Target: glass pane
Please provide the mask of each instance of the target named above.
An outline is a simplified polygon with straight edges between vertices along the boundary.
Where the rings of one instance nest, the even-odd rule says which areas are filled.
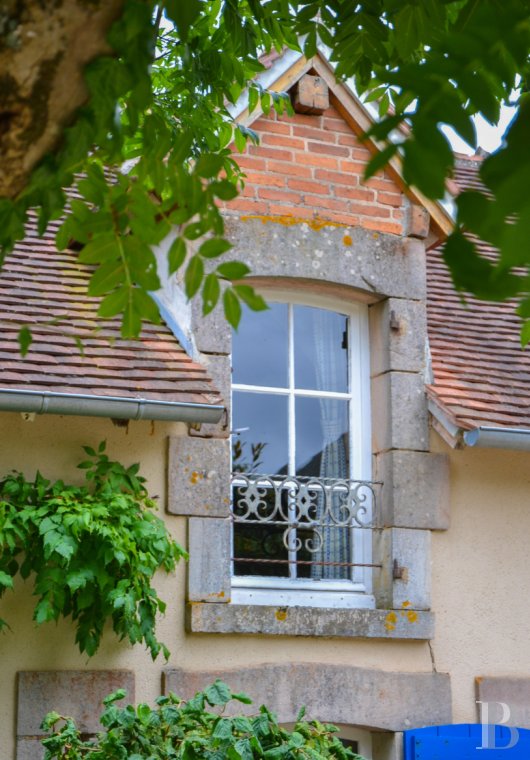
[[[283,510],[275,510],[275,493],[273,488],[259,489],[259,499],[249,496],[247,486],[233,487],[233,510],[236,521],[234,525],[234,571],[236,575],[252,575],[282,577],[289,577],[288,551],[283,537],[287,526],[284,518],[287,513],[286,503],[282,503]],[[237,523],[237,517],[245,517],[246,523]],[[282,501],[288,495],[281,494]],[[249,510],[249,500],[252,506]]]
[[[320,390],[338,392],[348,392],[348,321],[347,316],[321,309],[299,306],[294,306],[294,345],[295,367],[295,387],[302,389]]]
[[[288,470],[288,401],[286,396],[278,396],[261,393],[242,392],[233,392],[232,451],[232,468],[234,472],[277,474],[286,474]]]
[[[296,415],[296,466],[298,475],[325,478],[348,478],[350,470],[349,461],[349,430],[348,420],[349,402],[335,399],[297,398],[295,407]],[[313,546],[317,549],[310,554],[314,564],[311,568],[311,577],[321,579],[347,579],[351,576],[348,564],[351,560],[351,529],[347,527],[349,520],[348,512],[342,509],[343,500],[340,494],[334,495],[329,502],[323,495],[315,501],[316,520],[321,524],[315,527],[313,538]]]
[[[244,311],[238,330],[233,332],[232,349],[233,382],[239,384],[281,387],[285,388],[288,384],[288,308],[286,304],[273,304],[268,311],[258,312]]]
[[[331,477],[332,478],[349,477],[350,468],[349,459],[349,429],[348,418],[349,402],[345,400],[298,397],[295,403],[296,425],[296,473],[301,476]]]

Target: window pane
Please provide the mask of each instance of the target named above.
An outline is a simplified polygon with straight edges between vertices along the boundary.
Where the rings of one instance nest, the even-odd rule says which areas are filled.
[[[239,384],[284,387],[288,386],[288,308],[286,304],[276,304],[272,303],[269,310],[260,312],[244,311],[238,331],[234,331],[232,344],[233,360],[233,382]]]
[[[295,404],[296,424],[296,474],[304,476],[328,477],[332,478],[349,477],[349,456],[348,415],[349,401],[333,399],[302,398],[298,397]]]
[[[343,315],[321,309],[299,306],[294,306],[295,388],[342,392],[348,392],[348,337],[347,333],[348,319]]]
[[[286,396],[278,396],[261,393],[233,392],[233,434],[232,439],[233,471],[238,472],[277,474],[286,474],[288,466],[288,401]]]
[[[287,505],[282,502],[282,509],[275,509],[276,499],[274,488],[258,488],[251,497],[247,487],[235,485],[233,489],[233,510],[236,521],[234,525],[234,571],[236,575],[250,575],[284,577],[289,577],[288,551],[285,544],[284,535],[287,525],[284,518],[287,513]],[[244,523],[237,523],[237,517],[243,517],[248,521]],[[288,495],[282,493],[281,497],[283,502]],[[258,498],[254,498],[255,492],[259,494]]]

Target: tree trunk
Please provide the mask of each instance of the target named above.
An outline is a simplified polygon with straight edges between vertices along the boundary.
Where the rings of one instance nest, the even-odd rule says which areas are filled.
[[[83,67],[93,58],[111,51],[106,40],[106,33],[112,23],[119,15],[126,0],[4,0],[0,13],[0,196],[14,198],[25,186],[34,167],[47,152],[54,150],[60,142],[64,128],[73,120],[76,109],[86,101],[88,93],[83,78]]]

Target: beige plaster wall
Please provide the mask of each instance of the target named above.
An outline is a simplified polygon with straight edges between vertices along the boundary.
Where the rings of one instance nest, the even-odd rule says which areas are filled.
[[[433,434],[433,447],[449,453],[451,484],[451,524],[448,532],[433,533],[433,608],[436,614],[436,637],[432,644],[435,666],[439,671],[451,673],[454,722],[477,722],[474,681],[477,676],[530,676],[530,572],[529,551],[530,529],[530,453],[482,449],[452,451]]]
[[[417,642],[338,640],[284,637],[203,635],[189,635],[184,632],[185,566],[181,564],[176,577],[160,576],[157,583],[161,595],[168,603],[167,615],[160,621],[158,633],[171,650],[169,666],[205,669],[262,663],[306,662],[343,663],[360,667],[422,672],[432,671],[428,644]],[[147,477],[150,493],[158,495],[163,506],[166,496],[166,460],[167,436],[187,433],[183,424],[131,422],[127,428],[116,428],[110,420],[51,416],[37,416],[34,422],[25,422],[17,413],[2,413],[0,417],[0,475],[13,468],[21,470],[31,477],[38,467],[46,477],[82,481],[83,475],[75,466],[83,457],[82,444],[94,445],[106,438],[108,453],[126,463],[141,462],[141,471]],[[70,623],[50,624],[36,628],[32,621],[33,600],[26,584],[20,583],[14,593],[9,593],[0,601],[0,615],[9,621],[12,629],[0,637],[0,655],[2,666],[2,688],[0,692],[0,744],[3,758],[14,757],[16,674],[18,670],[33,670],[130,668],[136,670],[136,696],[139,701],[152,701],[161,691],[161,671],[166,665],[161,657],[154,663],[141,647],[132,648],[126,644],[117,642],[110,631],[97,655],[90,660],[79,654],[74,644],[74,631]],[[186,518],[164,515],[174,537],[182,543],[186,540]]]
[[[451,451],[434,435],[432,448],[450,455],[451,487],[451,529],[433,534],[433,606],[437,619],[432,655],[437,671],[451,673],[454,722],[475,721],[474,677],[481,675],[530,675],[530,572],[528,568],[527,538],[530,534],[528,454],[481,450]],[[431,672],[432,662],[428,644],[417,642],[334,640],[306,638],[238,636],[234,636],[189,635],[184,632],[184,588],[185,568],[182,564],[176,577],[160,577],[157,582],[162,596],[169,602],[167,615],[159,624],[159,634],[172,651],[169,666],[205,669],[262,663],[312,662],[338,663],[385,670]],[[24,422],[19,414],[0,414],[0,474],[16,467],[31,476],[38,467],[48,478],[83,479],[74,466],[83,456],[80,445],[107,439],[108,453],[127,463],[140,461],[151,491],[165,505],[167,436],[187,433],[183,425],[132,421],[127,428],[117,428],[108,420],[47,416],[37,417],[34,422]],[[161,690],[162,658],[153,664],[145,651],[115,641],[110,631],[97,655],[90,660],[79,655],[73,643],[73,628],[67,623],[35,627],[31,619],[33,603],[28,587],[21,583],[14,594],[8,593],[0,603],[0,614],[7,619],[13,629],[0,637],[3,688],[0,692],[0,743],[5,757],[14,757],[16,671],[20,670],[134,668],[137,699],[151,701]],[[185,518],[164,515],[176,540],[186,542]]]

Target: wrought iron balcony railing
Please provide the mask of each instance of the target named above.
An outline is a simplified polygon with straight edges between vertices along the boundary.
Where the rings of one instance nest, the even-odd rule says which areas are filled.
[[[283,575],[287,577],[350,578],[353,567],[379,566],[371,562],[371,551],[366,551],[367,541],[360,534],[376,525],[378,483],[337,478],[326,478],[235,473],[232,477],[232,496],[231,513],[234,526],[234,565],[236,574]],[[278,566],[285,566],[279,573]]]

